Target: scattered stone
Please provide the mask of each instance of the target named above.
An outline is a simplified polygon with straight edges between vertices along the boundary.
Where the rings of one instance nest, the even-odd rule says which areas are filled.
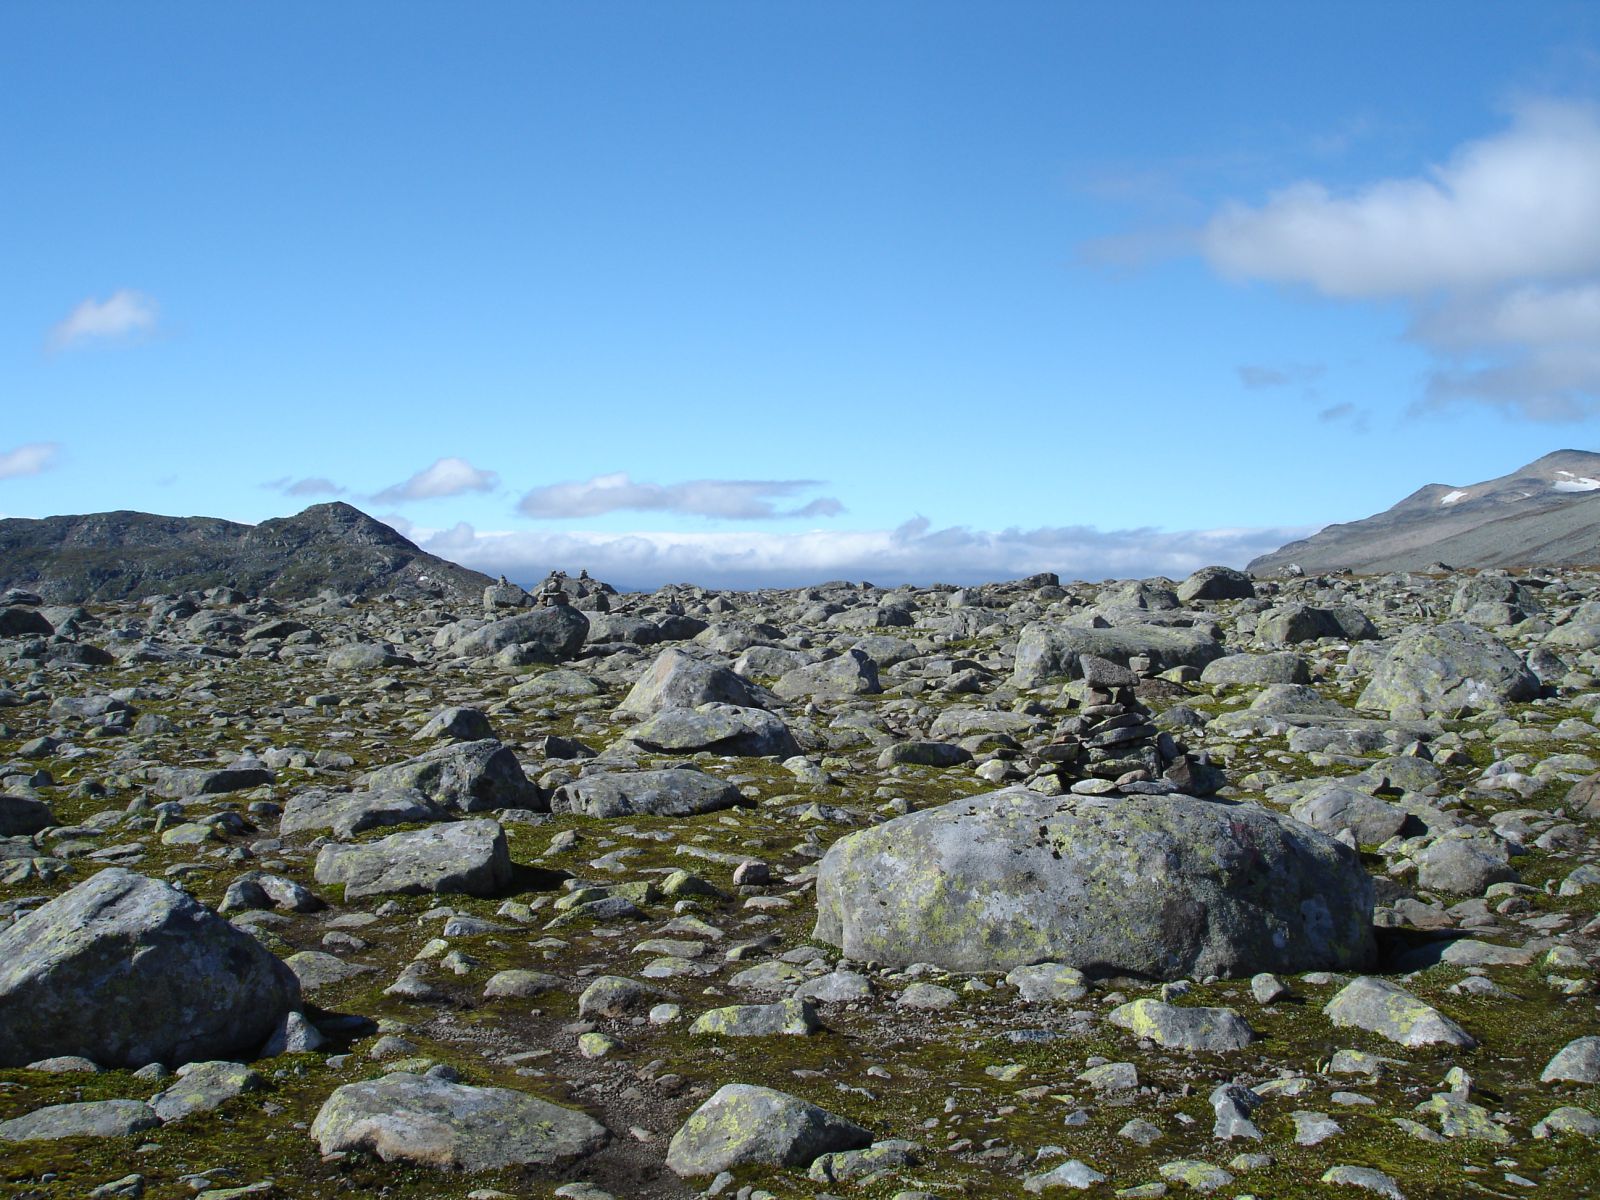
[[[1431,1044],[1443,1044],[1471,1050],[1478,1042],[1455,1022],[1392,982],[1372,977],[1363,977],[1350,982],[1323,1009],[1335,1026],[1362,1028],[1404,1046],[1413,1047]]]
[[[727,1084],[700,1106],[674,1135],[668,1147],[666,1165],[680,1177],[705,1176],[747,1165],[806,1168],[824,1153],[863,1149],[874,1141],[870,1132],[854,1123],[789,1094],[767,1088],[741,1084]]]

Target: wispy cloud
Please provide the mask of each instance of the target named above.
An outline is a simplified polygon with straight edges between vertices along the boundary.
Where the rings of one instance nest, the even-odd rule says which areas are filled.
[[[476,468],[464,459],[457,457],[442,457],[404,481],[386,488],[370,497],[375,502],[389,504],[462,495],[467,493],[492,491],[498,484],[497,472]]]
[[[1504,131],[1461,146],[1447,161],[1411,177],[1380,180],[1343,195],[1317,182],[1297,182],[1256,206],[1232,202],[1214,215],[1200,234],[1200,252],[1223,276],[1306,286],[1331,298],[1356,301],[1400,301],[1411,309],[1408,337],[1436,358],[1419,407],[1438,408],[1463,400],[1492,404],[1511,414],[1535,420],[1570,421],[1600,411],[1600,111],[1587,103],[1546,100],[1521,103]]]
[[[780,532],[757,530],[705,532],[477,532],[464,523],[431,536],[417,530],[422,546],[487,573],[531,581],[553,569],[586,570],[621,587],[650,588],[681,580],[722,587],[799,586],[831,578],[867,579],[886,585],[935,582],[970,583],[1055,571],[1064,578],[1183,577],[1202,565],[1237,565],[1315,531],[1309,528],[1230,529],[1172,532],[1150,529],[1103,531],[1081,525],[986,531],[961,526],[936,529],[918,517],[892,530]]]
[[[0,453],[0,479],[23,477],[37,475],[54,466],[59,456],[61,447],[58,443],[50,442],[24,444]]]
[[[845,510],[837,499],[822,496],[796,508],[780,509],[776,503],[822,486],[819,480],[767,481],[727,480],[697,480],[665,485],[634,481],[626,472],[595,476],[583,482],[565,482],[534,488],[523,496],[517,507],[522,515],[537,518],[582,518],[620,511],[651,511],[734,519],[771,519],[783,517],[831,517]]]
[[[1319,364],[1292,364],[1277,367],[1261,365],[1242,364],[1235,368],[1243,386],[1250,389],[1266,389],[1286,387],[1296,384],[1310,383],[1324,374],[1325,368]]]
[[[79,303],[64,319],[51,328],[47,337],[47,347],[53,351],[84,348],[94,345],[128,344],[148,336],[157,328],[160,308],[152,297],[132,289],[119,289],[103,300],[88,298]]]
[[[303,497],[325,495],[345,495],[348,489],[324,477],[310,477],[295,479],[288,477],[282,477],[261,484],[264,488],[280,492],[291,497]]]

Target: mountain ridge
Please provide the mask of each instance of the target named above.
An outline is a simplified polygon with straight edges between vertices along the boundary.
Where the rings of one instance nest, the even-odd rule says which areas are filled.
[[[1565,448],[1545,455],[1503,476],[1463,486],[1427,483],[1384,511],[1358,521],[1330,525],[1310,537],[1293,542],[1251,561],[1245,569],[1256,574],[1281,573],[1294,566],[1309,571],[1349,569],[1361,573],[1419,570],[1439,562],[1458,568],[1577,565],[1600,562],[1600,453]]]
[[[489,577],[423,551],[397,531],[345,502],[335,501],[252,525],[211,517],[176,517],[130,510],[0,520],[0,588],[32,589],[53,603],[77,603],[231,585],[247,591],[284,598],[302,598],[327,589],[359,595],[393,591],[467,598],[479,596]]]

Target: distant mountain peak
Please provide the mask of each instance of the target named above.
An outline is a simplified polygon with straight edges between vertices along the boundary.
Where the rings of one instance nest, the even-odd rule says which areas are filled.
[[[1572,565],[1600,562],[1600,453],[1564,448],[1545,455],[1504,476],[1468,485],[1427,484],[1385,511],[1359,521],[1332,525],[1310,538],[1294,542],[1249,563],[1250,571],[1266,575],[1295,564],[1308,571],[1349,569],[1365,573],[1418,569],[1439,561],[1458,567]]]

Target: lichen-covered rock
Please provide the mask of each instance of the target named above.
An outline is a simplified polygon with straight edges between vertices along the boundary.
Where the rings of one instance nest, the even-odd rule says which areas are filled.
[[[544,809],[537,786],[528,781],[515,754],[493,737],[473,741],[445,743],[409,760],[369,771],[357,779],[357,786],[372,791],[414,790],[442,808],[467,813],[509,808]]]
[[[1017,646],[1012,681],[1019,688],[1037,688],[1053,681],[1081,677],[1080,659],[1085,655],[1106,659],[1126,666],[1130,657],[1147,656],[1158,671],[1186,665],[1200,670],[1224,653],[1220,644],[1205,631],[1180,627],[1168,627],[1151,624],[1099,629],[1032,621],[1022,629]]]
[[[1600,1083],[1600,1036],[1586,1036],[1574,1039],[1561,1049],[1546,1066],[1540,1076],[1542,1082],[1573,1082],[1585,1084]]]
[[[670,1141],[666,1159],[668,1167],[680,1177],[712,1175],[744,1165],[757,1165],[806,1168],[823,1153],[861,1149],[873,1143],[872,1134],[863,1127],[787,1093],[746,1084],[725,1084],[690,1116]]]
[[[774,1004],[756,1005],[734,1005],[709,1010],[695,1020],[688,1031],[692,1035],[710,1035],[730,1037],[804,1036],[817,1032],[821,1027],[813,1006],[805,1000],[789,999]]]
[[[300,988],[292,972],[256,940],[171,886],[120,868],[108,868],[0,931],[0,1066],[15,1066],[55,1055],[80,1055],[106,1066],[127,1067],[253,1055],[285,1013],[300,1007]]]
[[[1241,1049],[1255,1039],[1255,1034],[1246,1021],[1231,1009],[1210,1007],[1178,1007],[1147,998],[1120,1005],[1107,1018],[1111,1023],[1127,1030],[1139,1038],[1147,1038],[1165,1047],[1214,1052]]]
[[[160,1126],[161,1120],[147,1104],[138,1100],[113,1100],[67,1103],[45,1107],[10,1120],[0,1121],[0,1141],[15,1142],[85,1137],[118,1137]]]
[[[512,871],[504,834],[499,823],[491,819],[479,819],[393,834],[379,840],[353,845],[327,844],[319,852],[313,872],[318,883],[344,885],[346,901],[382,894],[458,893],[484,896],[496,894],[510,882]]]
[[[619,715],[646,717],[666,709],[695,708],[703,704],[714,703],[754,708],[761,707],[758,691],[748,681],[727,668],[694,657],[678,649],[670,648],[661,652],[632,688],[617,709]]]
[[[445,820],[449,814],[419,791],[401,788],[339,792],[323,788],[308,788],[297,793],[289,799],[280,818],[279,833],[283,836],[326,829],[342,840],[365,830],[387,826]]]
[[[788,701],[817,696],[836,698],[877,693],[882,690],[879,682],[877,664],[861,650],[852,649],[837,657],[795,668],[782,675],[772,687],[776,695]]]
[[[925,960],[953,971],[991,971],[1050,961],[1095,974],[1132,974],[1163,979],[1202,975],[1249,976],[1261,970],[1359,969],[1371,960],[1373,887],[1354,851],[1307,827],[1254,805],[1231,805],[1179,796],[1054,797],[1011,789],[918,812],[839,839],[818,867],[816,937],[842,947],[847,957],[902,965]]]
[[[170,1122],[198,1112],[208,1112],[247,1092],[262,1090],[266,1085],[264,1075],[242,1063],[224,1061],[192,1062],[179,1069],[177,1080],[168,1088],[151,1099],[150,1105],[162,1122]]]
[[[768,756],[787,758],[799,753],[799,747],[789,730],[779,718],[761,709],[708,702],[692,709],[666,708],[627,732],[626,739],[643,749],[659,753],[690,754],[701,751],[745,757]]]
[[[747,803],[738,786],[701,771],[687,768],[663,770],[597,773],[584,776],[557,789],[551,797],[551,811],[558,813],[575,813],[594,817],[607,818],[647,815],[678,817],[720,811]]]
[[[588,634],[589,622],[585,615],[570,605],[553,605],[534,609],[498,620],[448,639],[445,649],[457,657],[475,658],[488,656],[513,647],[517,648],[523,663],[557,663],[576,658]]]
[[[1195,571],[1178,585],[1175,594],[1181,603],[1188,604],[1198,601],[1213,601],[1255,598],[1255,589],[1251,577],[1242,571],[1224,566],[1206,566]]]
[[[1448,622],[1437,625],[1411,628],[1397,638],[1358,700],[1358,707],[1384,710],[1397,719],[1412,719],[1466,710],[1477,711],[1502,709],[1506,703],[1531,699],[1539,694],[1539,678],[1516,653],[1497,638],[1472,624]]]
[[[610,1137],[604,1126],[585,1114],[515,1090],[467,1086],[428,1076],[397,1071],[374,1080],[341,1086],[330,1095],[311,1124],[310,1134],[324,1154],[352,1150],[366,1151],[388,1162],[401,1162],[436,1168],[478,1171],[525,1165],[556,1166],[574,1162],[601,1148]]]
[[[1433,1043],[1471,1049],[1478,1042],[1458,1024],[1398,985],[1382,979],[1363,976],[1349,983],[1323,1009],[1335,1026],[1362,1028],[1409,1048]]]

